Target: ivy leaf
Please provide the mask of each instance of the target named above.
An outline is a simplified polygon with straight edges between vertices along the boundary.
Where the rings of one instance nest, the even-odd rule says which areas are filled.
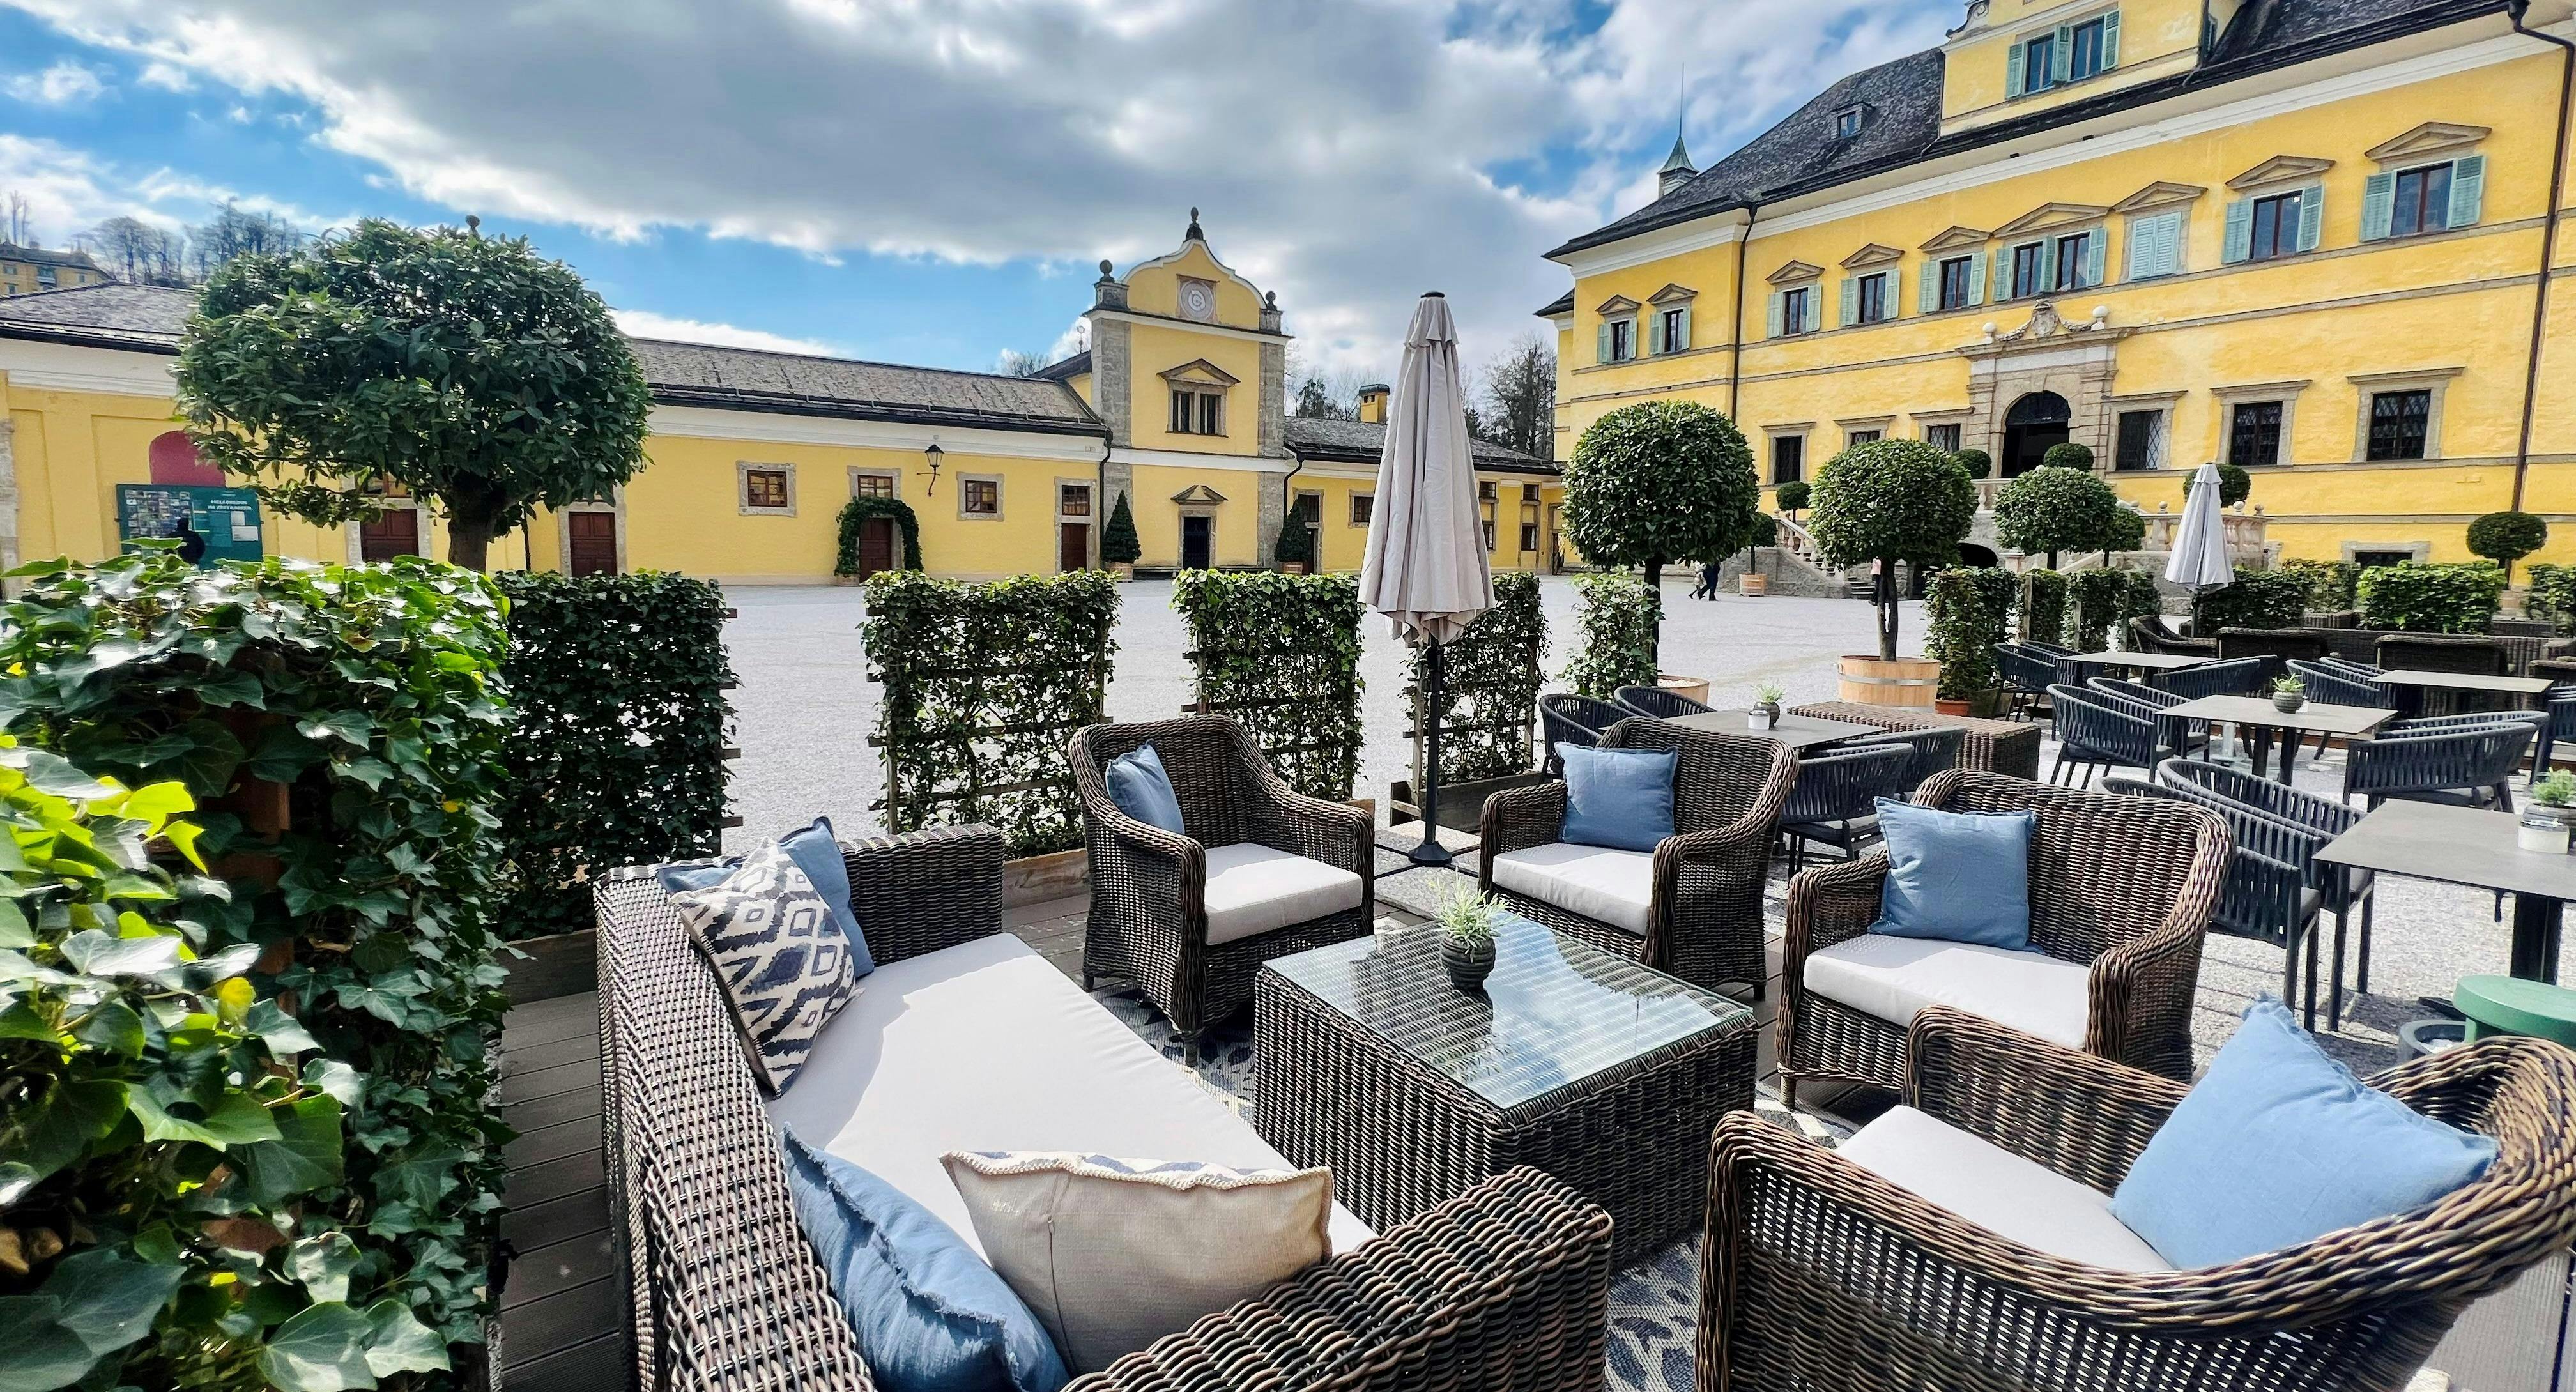
[[[24,913],[13,899],[0,898],[0,948],[20,949],[35,946],[37,939]],[[0,844],[15,852],[16,844],[13,837],[0,834]],[[0,866],[0,873],[7,873],[11,867]],[[23,863],[16,869],[25,870]]]
[[[127,1091],[127,1106],[142,1124],[147,1141],[192,1141],[222,1149],[232,1146],[279,1139],[280,1132],[265,1106],[247,1092],[229,1091],[201,1121],[171,1115],[146,1088],[134,1088]]]
[[[62,942],[61,951],[77,970],[87,975],[154,977],[180,964],[181,939],[174,935],[121,938],[95,928],[75,933]]]
[[[354,1243],[344,1231],[328,1230],[314,1236],[298,1240],[290,1247],[286,1262],[287,1273],[306,1287],[315,1304],[346,1301],[350,1277],[359,1264],[360,1255]]]
[[[146,1033],[141,1016],[122,999],[108,998],[73,1025],[70,1033],[81,1042],[131,1058],[140,1058],[146,1045]]]
[[[462,1154],[454,1148],[444,1145],[432,1145],[380,1166],[375,1177],[379,1196],[424,1210],[432,1210],[449,1187]]]
[[[27,1114],[18,1159],[31,1169],[35,1179],[42,1179],[78,1157],[91,1144],[108,1133],[126,1110],[128,1089],[124,1083],[106,1080],[58,1081]]]
[[[106,1248],[92,1248],[62,1259],[39,1291],[62,1302],[57,1322],[74,1333],[94,1356],[106,1357],[150,1333],[155,1315],[171,1298],[185,1274],[184,1266],[129,1260]]]
[[[375,1302],[366,1312],[372,1335],[365,1358],[371,1371],[380,1378],[404,1372],[418,1372],[447,1369],[451,1366],[446,1346],[440,1336],[419,1321],[401,1301],[386,1299]]]
[[[244,1028],[261,1038],[273,1053],[299,1053],[317,1049],[319,1045],[301,1023],[287,1013],[275,1001],[261,1000],[250,1006],[244,1017]]]
[[[97,1359],[78,1334],[59,1323],[63,1303],[55,1296],[42,1294],[0,1298],[0,1348],[8,1352],[0,1361],[0,1392],[48,1392],[72,1385],[86,1375]]]
[[[257,1355],[258,1368],[278,1392],[343,1392],[347,1389],[375,1387],[376,1381],[367,1361],[366,1348],[374,1330],[365,1314],[341,1302],[314,1305],[296,1314],[279,1327]]]
[[[285,1108],[272,1109],[269,1114],[278,1131],[278,1139],[244,1146],[238,1154],[248,1194],[262,1206],[273,1206],[291,1197],[337,1187],[343,1179],[343,1148],[340,1101],[326,1093],[299,1099]],[[316,1294],[317,1299],[344,1299]]]
[[[228,671],[212,677],[198,679],[193,688],[199,699],[208,707],[247,706],[259,709],[266,709],[264,687],[257,677],[247,672]]]
[[[192,720],[183,728],[192,743],[178,764],[186,789],[208,796],[220,796],[231,786],[235,773],[246,757],[246,750],[237,737],[223,725],[211,719]]]
[[[292,726],[281,725],[270,729],[248,760],[247,769],[252,777],[270,782],[291,783],[306,769],[327,759],[324,752]]]
[[[58,1033],[28,999],[18,999],[0,1011],[0,1038],[18,1038],[52,1042],[57,1041]]]
[[[364,1075],[346,1062],[330,1059],[315,1059],[307,1065],[302,1080],[304,1086],[317,1089],[336,1099],[345,1107],[355,1107],[364,1095]]]
[[[112,796],[117,790],[110,785],[95,779],[61,756],[45,750],[24,746],[0,748],[0,765],[18,768],[36,791],[77,801],[85,801]]]

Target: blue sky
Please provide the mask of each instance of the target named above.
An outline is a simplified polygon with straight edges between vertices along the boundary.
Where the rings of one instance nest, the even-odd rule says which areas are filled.
[[[1844,72],[1937,42],[1956,5],[1865,0],[1494,0],[1464,5],[1422,0],[730,0],[445,0],[0,0],[0,186],[28,197],[39,238],[56,246],[111,214],[184,227],[228,196],[319,229],[371,214],[422,224],[479,216],[574,264],[637,330],[980,370],[1006,351],[1061,347],[1104,255],[1124,265],[1170,248],[1196,203],[1217,253],[1280,299],[1306,365],[1350,375],[1387,370],[1413,294],[1443,288],[1462,314],[1471,360],[1541,326],[1527,314],[1566,284],[1539,252],[1644,201],[1671,137],[1676,89],[1689,68],[1691,149],[1706,164]]]

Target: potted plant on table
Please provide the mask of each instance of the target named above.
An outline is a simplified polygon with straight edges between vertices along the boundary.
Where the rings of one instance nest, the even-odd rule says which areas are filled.
[[[2576,821],[2576,776],[2564,770],[2553,770],[2538,778],[2531,784],[2529,800],[2518,828],[2518,845],[2525,850],[2564,853],[2569,849],[2571,821]]]
[[[2277,709],[2285,713],[2294,713],[2302,708],[2306,699],[2304,681],[2295,675],[2284,675],[2274,680],[2272,690],[2272,700]]]
[[[1496,961],[1496,923],[1499,911],[1492,899],[1471,889],[1463,889],[1442,902],[1434,922],[1442,931],[1441,954],[1443,965],[1453,983],[1462,991],[1480,992]]]
[[[1748,713],[1748,724],[1754,730],[1765,730],[1775,727],[1781,716],[1781,701],[1785,695],[1785,689],[1774,683],[1764,683],[1756,687],[1756,702]]]

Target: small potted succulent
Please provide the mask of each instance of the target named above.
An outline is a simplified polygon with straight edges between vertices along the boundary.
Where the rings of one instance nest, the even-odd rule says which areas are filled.
[[[1441,903],[1434,923],[1442,931],[1441,952],[1442,963],[1453,983],[1464,992],[1480,992],[1496,961],[1496,921],[1500,910],[1488,897],[1470,889],[1462,890]]]
[[[1784,688],[1774,683],[1764,683],[1756,687],[1756,702],[1748,713],[1748,723],[1751,729],[1764,730],[1774,728],[1781,717],[1781,702],[1785,695]]]
[[[2272,689],[2272,700],[2277,709],[2285,713],[2292,713],[2302,709],[2306,698],[2304,681],[2294,675],[2285,675],[2275,679]]]
[[[2576,776],[2562,770],[2554,770],[2534,780],[2518,831],[2518,845],[2525,850],[2564,853],[2569,849],[2571,822],[2576,822]]]

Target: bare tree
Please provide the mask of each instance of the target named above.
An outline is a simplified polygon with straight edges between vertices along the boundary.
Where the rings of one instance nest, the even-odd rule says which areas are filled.
[[[295,250],[307,240],[306,234],[281,217],[242,209],[229,200],[217,209],[211,220],[190,230],[187,258],[188,270],[200,281],[218,267],[242,254],[282,254]]]
[[[1556,361],[1552,346],[1538,334],[1523,335],[1486,363],[1481,372],[1481,423],[1490,433],[1483,437],[1542,459],[1553,457]]]
[[[6,193],[6,240],[12,244],[33,245],[32,207],[29,199],[20,191],[13,189]]]
[[[180,235],[127,215],[107,219],[76,238],[74,244],[97,260],[110,274],[129,283],[157,285],[184,285],[183,241]]]
[[[1049,364],[1049,360],[1041,354],[1006,348],[999,355],[996,371],[1002,375],[1017,377],[1035,377]]]

